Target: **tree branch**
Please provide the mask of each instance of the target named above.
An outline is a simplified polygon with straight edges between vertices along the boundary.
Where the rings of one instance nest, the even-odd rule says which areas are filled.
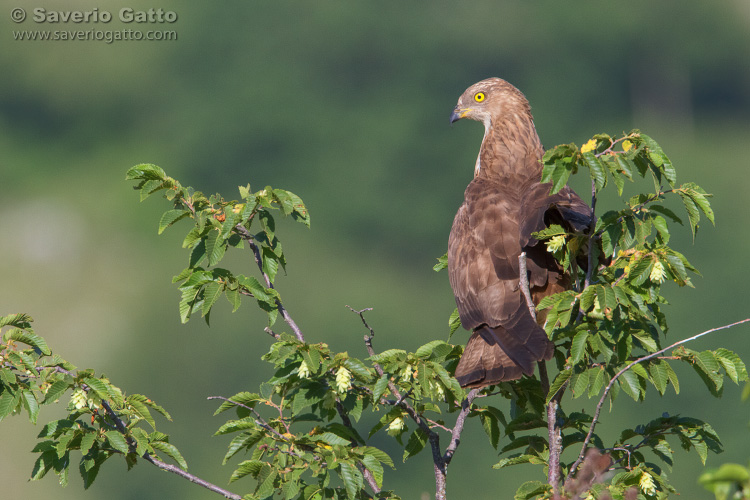
[[[168,464],[153,456],[146,451],[142,456],[146,461],[159,468],[177,475],[224,497],[234,500],[242,500],[242,496],[231,492],[189,473],[175,465]],[[135,440],[129,436],[127,427],[119,415],[114,411],[106,400],[102,400],[102,405],[109,417],[111,418],[119,432],[124,435],[129,446],[131,453],[135,453],[136,447]]]
[[[596,192],[596,183],[592,180],[591,194],[592,198],[591,204],[592,216],[589,228],[589,234],[590,234],[588,251],[587,268],[583,289],[589,286],[593,275],[595,255],[596,251],[596,239],[594,233],[597,220],[595,213],[597,199]],[[582,290],[578,290],[579,293]]]
[[[462,402],[462,408],[457,418],[456,423],[451,431],[451,439],[443,456],[443,460],[446,466],[449,465],[457,448],[460,443],[460,437],[464,427],[466,419],[471,410],[471,405],[481,389],[479,388],[475,388],[470,391]]]
[[[269,277],[263,270],[263,263],[259,248],[254,242],[254,238],[243,225],[237,224],[234,229],[248,244],[253,253],[255,261],[261,273],[268,288],[275,289]],[[277,309],[286,323],[287,323],[294,333],[298,340],[305,342],[304,336],[300,329],[291,317],[279,299],[277,298],[275,301]]]
[[[233,493],[217,486],[187,472],[174,465],[168,464],[154,457],[147,453],[145,453],[143,458],[150,463],[161,469],[175,474],[188,480],[193,483],[201,486],[215,493],[217,493],[231,500],[242,500],[242,496]]]
[[[710,329],[690,337],[674,343],[669,346],[650,354],[637,359],[633,361],[616,373],[605,388],[604,392],[597,405],[592,422],[577,459],[570,468],[567,478],[570,479],[579,465],[583,461],[586,450],[594,432],[595,427],[598,421],[601,409],[609,392],[617,379],[623,374],[637,364],[649,360],[662,354],[668,350],[711,333],[733,327],[745,323],[750,322],[749,318],[730,324]]]
[[[547,405],[547,420],[549,453],[548,483],[552,485],[554,494],[557,495],[559,489],[560,475],[560,456],[562,452],[561,430],[557,424],[557,413],[565,387],[561,387]],[[519,256],[519,286],[525,298],[531,317],[536,321],[536,309],[531,296],[527,268],[526,253],[522,252]],[[539,361],[540,382],[544,394],[549,393],[549,379],[544,361]]]
[[[519,276],[520,274],[519,284],[521,291],[525,298],[527,306],[532,317],[536,322],[536,309],[530,293],[530,287],[528,277],[526,253],[522,252],[519,256],[518,260],[519,264]]]

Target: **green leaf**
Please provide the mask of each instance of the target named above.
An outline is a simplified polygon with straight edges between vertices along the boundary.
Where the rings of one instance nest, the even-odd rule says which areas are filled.
[[[526,481],[519,487],[514,496],[514,500],[527,500],[546,493],[552,486],[540,481]]]
[[[31,480],[38,480],[44,477],[48,471],[54,467],[56,456],[55,451],[51,450],[42,453],[36,460],[32,470]]]
[[[129,448],[125,436],[118,431],[111,430],[104,433],[104,434],[109,444],[116,450],[124,454],[128,454]]]
[[[44,403],[46,404],[58,400],[72,385],[64,380],[56,380],[48,389],[45,395]],[[0,416],[2,413],[0,411]]]
[[[421,358],[428,359],[434,351],[436,347],[440,346],[447,345],[445,341],[439,340],[434,340],[424,345],[420,346],[415,353],[415,357]]]
[[[258,498],[263,499],[273,496],[275,492],[275,482],[278,475],[278,471],[272,468],[266,463],[258,476],[258,479],[260,483],[256,491]]]
[[[438,263],[433,266],[433,270],[437,272],[442,270],[443,269],[447,268],[448,264],[447,257],[447,252],[442,256],[438,258],[437,257]]]
[[[373,389],[373,401],[378,402],[383,395],[387,388],[388,387],[389,377],[387,373],[384,373],[378,380],[375,385]]]
[[[589,386],[590,378],[592,374],[596,375],[595,371],[599,370],[596,368],[591,368],[579,374],[574,374],[571,379],[571,385],[574,398],[578,398],[584,394]]]
[[[457,309],[456,307],[449,317],[449,340],[455,332],[461,325],[460,316]]]
[[[550,194],[554,194],[560,191],[566,184],[568,179],[572,173],[573,167],[571,164],[571,158],[566,158],[567,161],[558,158],[553,164],[545,164],[543,168],[542,181],[543,183],[550,182],[552,185]]]
[[[428,435],[420,428],[417,428],[411,435],[405,447],[405,450],[403,456],[403,460],[404,462],[409,458],[417,454],[422,451],[428,439]]]
[[[661,395],[664,395],[669,379],[668,371],[666,367],[667,363],[663,361],[657,361],[649,364],[650,379]]]
[[[130,168],[126,173],[126,180],[151,179],[157,179],[162,180],[167,178],[165,171],[159,167],[153,164],[140,164]]]
[[[551,385],[548,393],[546,399],[546,403],[548,404],[552,398],[568,380],[569,380],[573,373],[572,369],[565,369],[558,373],[558,374]]]
[[[270,466],[264,462],[257,460],[247,460],[240,463],[232,474],[229,481],[230,483],[238,480],[247,475],[258,476],[263,468],[267,467],[270,473]]]
[[[606,170],[600,160],[596,157],[594,151],[582,153],[584,161],[590,170],[590,176],[594,183],[596,192],[598,192],[606,186],[607,178]]]
[[[226,248],[226,241],[221,236],[219,230],[211,230],[205,239],[206,251],[208,258],[208,266],[214,266],[223,258]]]
[[[96,393],[99,398],[106,400],[110,398],[110,393],[106,383],[99,379],[91,377],[86,377],[83,381],[86,385]]]
[[[625,393],[632,397],[635,401],[639,400],[641,396],[640,387],[637,376],[631,368],[623,373],[618,379],[618,383]]]
[[[500,436],[500,422],[497,414],[500,411],[493,408],[491,412],[490,408],[482,410],[488,410],[479,412],[479,416],[484,430],[490,440],[490,443],[496,450],[498,445]]]
[[[682,185],[681,188],[701,210],[712,223],[715,223],[714,218],[714,213],[707,198],[711,196],[695,183],[690,182]]]
[[[340,478],[343,480],[348,499],[352,500],[356,498],[357,494],[363,487],[363,477],[360,471],[352,464],[343,460],[340,464]]]
[[[36,424],[40,408],[37,400],[33,392],[27,389],[24,389],[21,391],[22,401],[27,411],[30,420],[32,424]]]
[[[378,487],[382,487],[383,475],[383,468],[380,462],[373,456],[368,454],[364,456],[362,460],[362,464],[371,472],[378,486]]]
[[[162,441],[151,441],[150,444],[154,449],[162,452],[174,460],[182,470],[187,470],[188,466],[184,458],[179,451],[175,446],[169,443]]]
[[[736,383],[747,380],[748,376],[744,362],[740,358],[736,353],[724,348],[720,348],[713,352],[717,359],[725,370],[728,376]]]
[[[572,341],[571,348],[571,364],[574,365],[578,364],[584,357],[587,340],[589,336],[589,332],[585,330],[582,330],[575,335]]]
[[[187,210],[173,209],[165,212],[161,217],[159,224],[158,230],[158,234],[162,234],[163,231],[168,227],[172,225],[176,222],[190,215],[190,212]]]
[[[206,285],[203,291],[203,297],[204,299],[202,307],[202,315],[205,317],[209,312],[217,300],[220,296],[222,292],[223,285],[216,281],[212,281]]]
[[[25,331],[18,329],[13,329],[6,333],[6,336],[13,340],[21,342],[31,346],[39,350],[43,355],[51,355],[51,351],[43,338],[29,331]]]
[[[493,469],[499,469],[514,465],[524,464],[529,463],[533,457],[532,455],[525,454],[515,457],[510,457],[501,459],[500,461],[492,466]]]
[[[700,218],[699,210],[695,202],[692,197],[685,192],[681,190],[678,193],[688,214],[689,225],[694,239],[696,232]]]
[[[606,370],[602,367],[597,367],[595,368],[591,368],[592,372],[589,377],[589,382],[588,397],[590,398],[599,394],[601,390],[604,386],[607,381]]]

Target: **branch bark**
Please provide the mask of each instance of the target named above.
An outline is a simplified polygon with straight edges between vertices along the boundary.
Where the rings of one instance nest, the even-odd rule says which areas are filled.
[[[546,410],[548,434],[549,459],[548,466],[548,483],[552,485],[554,494],[558,494],[560,479],[560,457],[562,450],[561,430],[557,424],[557,413],[564,390],[562,386],[548,403]],[[519,286],[524,296],[532,318],[536,321],[536,309],[531,296],[527,270],[526,253],[522,252],[519,256]],[[539,361],[540,382],[544,394],[549,393],[549,379],[544,361]]]
[[[254,241],[253,237],[245,227],[239,224],[233,228],[248,244],[253,253],[255,261],[261,273],[268,288],[275,289],[269,277],[263,270],[263,264],[260,250]],[[276,299],[275,302],[278,310],[284,320],[293,331],[298,340],[305,342],[304,336],[301,330],[291,317],[279,299]]]
[[[392,380],[388,380],[388,388],[397,399],[394,405],[400,406],[428,437],[432,453],[436,490],[435,500],[446,500],[447,469],[460,443],[460,438],[464,428],[465,422],[470,412],[473,401],[479,394],[480,389],[471,389],[462,403],[461,408],[453,428],[447,430],[451,433],[451,438],[445,452],[441,452],[440,443],[440,436],[430,426],[429,420],[419,414],[407,400],[408,393],[403,395]],[[371,341],[376,333],[364,318],[364,312],[373,310],[369,308],[356,310],[347,305],[346,307],[359,316],[364,325],[370,333],[363,336],[367,352],[371,356],[376,355]],[[372,363],[376,371],[381,378],[385,373],[379,363]]]
[[[242,500],[242,496],[231,492],[198,477],[174,465],[166,463],[146,452],[142,456],[146,461],[159,468],[177,475],[224,497],[233,500]],[[116,429],[125,436],[131,452],[135,454],[136,446],[135,441],[129,436],[127,427],[121,418],[111,407],[107,401],[103,400],[102,405],[105,411],[115,424]]]

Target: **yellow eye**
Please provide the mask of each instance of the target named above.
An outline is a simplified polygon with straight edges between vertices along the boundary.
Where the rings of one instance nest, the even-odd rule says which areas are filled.
[[[484,92],[479,92],[474,95],[474,100],[477,102],[481,102],[485,100],[485,96],[486,97]]]

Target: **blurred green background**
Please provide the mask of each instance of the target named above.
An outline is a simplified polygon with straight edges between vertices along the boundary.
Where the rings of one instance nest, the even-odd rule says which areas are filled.
[[[169,280],[185,266],[187,253],[179,247],[186,225],[156,236],[158,218],[168,205],[157,198],[141,203],[124,178],[125,169],[142,162],[155,163],[187,185],[235,198],[238,184],[281,187],[301,195],[312,213],[312,230],[286,220],[279,227],[289,263],[288,274],[277,279],[287,307],[312,342],[321,341],[364,358],[361,323],[345,306],[375,308],[368,317],[377,334],[376,348],[413,348],[433,338],[447,338],[447,319],[454,306],[446,274],[432,272],[433,260],[445,251],[450,224],[471,176],[482,133],[482,125],[462,122],[449,128],[448,116],[462,90],[480,79],[499,75],[519,87],[530,100],[543,143],[583,142],[596,132],[619,133],[637,127],[658,140],[677,167],[680,181],[695,181],[714,196],[717,226],[703,225],[694,244],[687,229],[676,231],[676,244],[703,273],[695,288],[667,290],[672,341],[749,316],[746,294],[750,176],[746,150],[750,135],[750,5],[747,0],[631,2],[572,1],[292,2],[110,2],[2,0],[0,7],[0,313],[29,312],[52,348],[77,365],[103,371],[123,390],[148,394],[172,413],[175,422],[161,424],[189,462],[191,472],[224,486],[232,469],[220,465],[228,439],[210,437],[225,419],[211,417],[216,406],[205,397],[255,389],[271,372],[258,358],[270,345],[262,316],[248,304],[232,315],[227,303],[213,314],[211,328],[198,319],[181,326],[177,311],[178,292]],[[113,499],[211,499],[217,496],[147,465],[126,473],[124,462],[112,460],[87,493],[72,470],[70,486],[61,490],[53,476],[27,483],[35,456],[30,452],[40,428],[17,416],[0,424],[0,485],[2,498]],[[713,400],[696,374],[682,369],[682,393],[635,404],[622,396],[600,426],[607,433],[645,422],[668,411],[710,420],[724,440],[726,453],[709,457],[709,467],[729,460],[746,464],[750,456],[750,405],[740,403],[740,388],[728,386],[721,401]],[[497,458],[477,423],[472,422],[448,474],[450,498],[508,499],[523,479],[543,479],[534,468],[492,471]],[[166,30],[178,33],[175,41],[15,41],[12,32],[20,30]],[[374,440],[391,451],[400,471],[386,473],[386,484],[407,499],[428,499],[435,489],[427,452],[405,463],[381,434]],[[108,10],[114,19],[108,24],[36,24],[31,18],[35,7],[53,10]],[[711,497],[695,483],[702,468],[696,455],[679,454],[672,478],[686,500]],[[689,346],[697,350],[724,345],[750,360],[747,327],[711,335]],[[173,10],[179,18],[172,24],[122,24],[116,14],[122,8]],[[231,257],[238,272],[252,272],[248,254]],[[18,25],[9,16],[13,8],[25,7],[30,17]],[[592,408],[590,400],[564,402],[567,411]],[[239,493],[252,487],[250,480],[230,486]],[[41,422],[57,417],[48,410]]]

